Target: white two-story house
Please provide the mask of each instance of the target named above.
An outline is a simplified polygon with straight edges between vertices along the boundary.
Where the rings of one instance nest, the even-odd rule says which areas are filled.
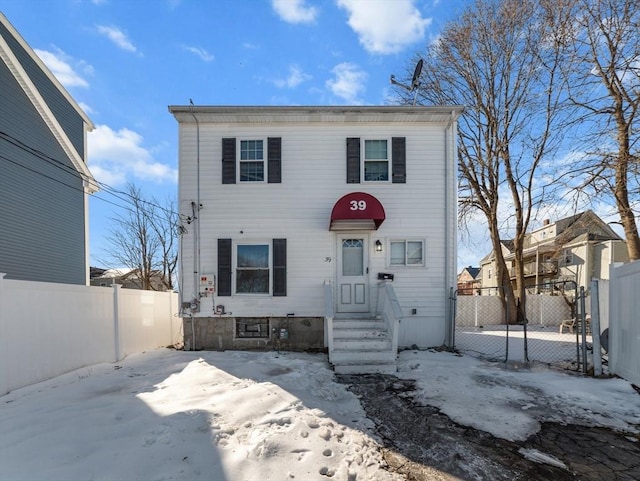
[[[400,322],[390,324],[394,345],[428,347],[442,345],[448,336],[449,291],[456,286],[456,129],[461,107],[421,107],[401,106],[333,107],[169,106],[179,125],[179,205],[181,221],[180,285],[186,349],[329,349],[330,357],[335,362],[342,338],[363,338],[383,336],[371,324],[382,317]],[[352,332],[341,331],[338,322],[351,322]]]

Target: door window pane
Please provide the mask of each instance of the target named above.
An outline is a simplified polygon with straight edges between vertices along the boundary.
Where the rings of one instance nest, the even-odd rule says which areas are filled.
[[[364,273],[364,261],[363,256],[364,252],[363,239],[344,239],[342,242],[342,276],[362,276]]]

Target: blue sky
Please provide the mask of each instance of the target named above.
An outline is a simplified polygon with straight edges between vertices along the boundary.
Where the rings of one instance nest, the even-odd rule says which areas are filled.
[[[393,74],[402,81],[412,69],[415,56],[438,36],[444,23],[463,8],[465,0],[171,0],[0,0],[0,9],[93,120],[96,129],[88,136],[89,167],[97,180],[122,191],[129,181],[160,201],[177,195],[177,123],[167,109],[167,105],[187,105],[192,98],[196,105],[374,105],[394,103],[389,77]],[[90,244],[92,265],[100,265],[105,256],[105,238],[113,216],[122,211],[123,200],[103,190],[90,199]],[[459,266],[474,264],[485,254],[461,248]]]

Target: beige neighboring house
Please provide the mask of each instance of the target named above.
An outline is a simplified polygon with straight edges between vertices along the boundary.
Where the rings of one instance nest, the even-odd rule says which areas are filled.
[[[499,282],[498,282],[495,256],[495,251],[493,250],[480,261],[480,272],[478,276],[481,289],[481,295],[498,295],[498,290]],[[501,240],[501,245],[502,255],[505,257],[509,255],[513,252],[513,241],[509,240]]]
[[[525,236],[524,257],[525,285],[531,286],[531,293],[539,293],[551,287],[553,283],[561,281],[575,281],[578,287],[584,286],[587,291],[592,278],[609,279],[609,269],[612,264],[628,262],[628,255],[625,241],[613,231],[611,227],[590,210],[552,222],[546,219],[541,227],[530,232]],[[493,251],[481,260],[481,273],[482,287],[497,287],[495,256]],[[503,254],[510,270],[511,281],[515,284],[515,271],[513,263],[514,258],[512,241],[503,241]]]
[[[123,288],[134,289],[142,289],[142,283],[138,269],[105,269],[91,268],[92,277],[90,282],[91,286],[109,287],[115,284],[122,285]],[[167,291],[168,289],[162,280],[161,271],[154,271],[151,282],[153,291]]]

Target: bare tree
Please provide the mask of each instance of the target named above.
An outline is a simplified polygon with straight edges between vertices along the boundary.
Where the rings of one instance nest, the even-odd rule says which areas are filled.
[[[523,320],[525,311],[525,284],[523,258],[525,235],[535,208],[543,199],[544,186],[539,183],[545,161],[553,155],[559,143],[560,96],[557,87],[561,47],[555,33],[560,19],[561,5],[555,1],[523,0],[479,0],[458,18],[446,26],[438,42],[429,47],[426,55],[418,98],[420,103],[464,105],[466,110],[460,120],[458,153],[459,169],[460,213],[461,218],[477,209],[484,214],[496,259],[498,281],[505,289],[503,301],[509,303],[510,321]],[[515,259],[513,274],[507,267],[501,247],[502,222],[506,218],[512,227]],[[516,279],[516,291],[512,288],[511,277]]]
[[[573,165],[564,177],[570,179],[569,185],[588,197],[600,199],[613,198],[625,233],[629,258],[633,260],[640,259],[640,241],[636,217],[640,211],[640,134],[638,122],[640,113],[640,2],[636,0],[575,0],[572,28],[566,31],[566,40],[571,54],[563,71],[566,76],[566,86],[571,101],[577,109],[573,124],[577,142],[583,154],[579,166]]]
[[[132,207],[127,208],[127,213],[112,219],[114,224],[108,237],[109,245],[107,253],[113,263],[134,270],[140,288],[144,290],[158,290],[159,286],[154,282],[154,278],[159,277],[163,287],[168,290],[173,290],[174,284],[173,279],[177,262],[177,246],[176,235],[177,215],[170,201],[163,207],[154,199],[149,200],[145,199],[140,189],[133,184],[129,184],[125,193]]]

